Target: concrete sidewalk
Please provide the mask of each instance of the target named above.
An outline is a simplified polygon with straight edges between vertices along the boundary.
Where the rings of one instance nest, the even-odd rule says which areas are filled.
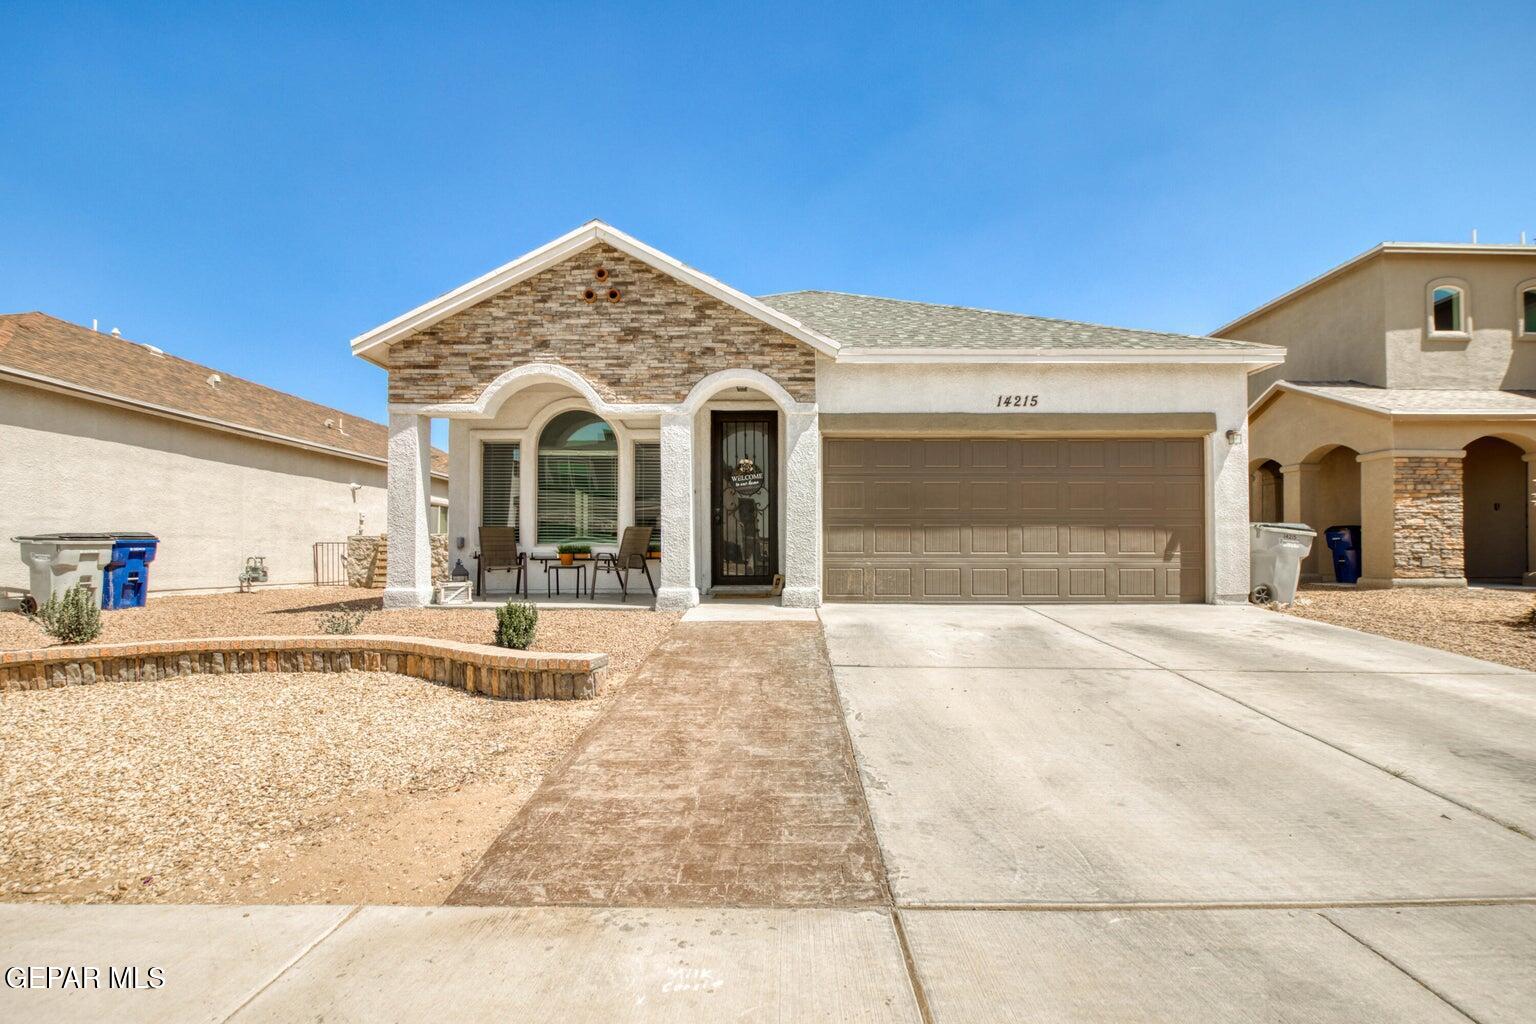
[[[324,1021],[328,1024],[399,1021],[804,1022],[979,1024],[1007,1019],[1056,1024],[1294,1021],[1316,1024],[1518,1024],[1536,1001],[1536,906],[1455,907],[1290,911],[972,911],[811,909],[0,906],[0,945],[6,964],[96,967],[102,988],[0,989],[0,1020],[34,1022]],[[141,986],[160,968],[160,988],[106,989],[107,968],[137,967]],[[911,952],[904,957],[898,914]]]

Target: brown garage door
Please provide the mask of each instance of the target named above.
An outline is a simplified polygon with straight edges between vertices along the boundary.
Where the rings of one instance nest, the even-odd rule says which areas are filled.
[[[824,451],[824,595],[830,601],[1071,602],[1170,602],[1203,600],[1203,459],[1200,439],[829,438]]]

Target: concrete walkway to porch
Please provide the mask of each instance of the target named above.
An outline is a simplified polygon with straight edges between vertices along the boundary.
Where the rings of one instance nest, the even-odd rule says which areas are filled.
[[[477,905],[551,905],[874,906],[888,901],[884,875],[816,621],[739,621],[684,621],[644,664],[619,702],[585,734],[565,765],[550,776],[449,899],[451,903]]]

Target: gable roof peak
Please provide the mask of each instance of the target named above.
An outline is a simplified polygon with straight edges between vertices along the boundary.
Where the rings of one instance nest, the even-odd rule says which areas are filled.
[[[838,343],[782,312],[682,262],[599,219],[592,219],[571,231],[479,277],[351,340],[352,353],[379,363],[379,357],[371,354],[480,302],[600,242],[604,243],[777,329],[827,355],[836,354]]]

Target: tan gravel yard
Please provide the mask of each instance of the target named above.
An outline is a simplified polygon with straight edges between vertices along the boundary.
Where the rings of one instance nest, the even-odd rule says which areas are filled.
[[[1527,591],[1480,588],[1399,588],[1372,590],[1303,586],[1296,603],[1286,612],[1302,618],[1314,619],[1523,669],[1536,670],[1536,634],[1531,617],[1536,595]]]
[[[643,610],[542,609],[535,650],[604,651],[612,658],[600,697],[592,701],[498,701],[387,673],[220,675],[0,694],[0,898],[15,901],[439,903],[589,724],[622,689],[630,673],[674,627],[678,617]],[[376,609],[378,591],[311,589],[153,599],[149,608],[105,615],[103,642],[194,637],[315,633],[320,614],[341,604]],[[495,616],[487,609],[426,610],[370,612],[361,630],[487,643]],[[20,615],[0,615],[0,649],[45,646],[47,637]]]

